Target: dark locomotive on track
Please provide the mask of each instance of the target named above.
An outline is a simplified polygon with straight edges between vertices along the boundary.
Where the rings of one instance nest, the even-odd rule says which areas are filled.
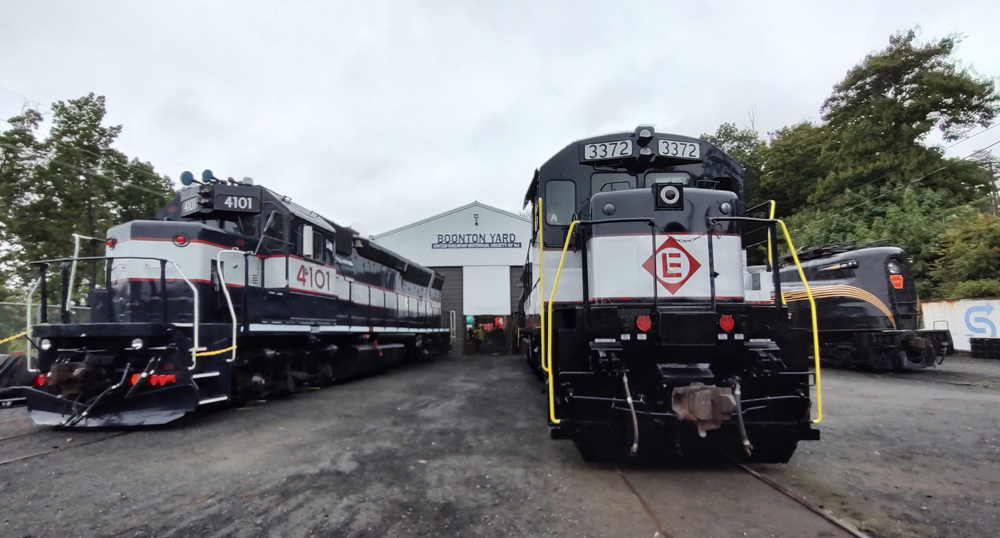
[[[29,358],[29,367],[37,372],[33,387],[24,390],[32,419],[38,424],[84,426],[160,424],[174,420],[202,405],[292,392],[386,369],[406,360],[424,358],[450,350],[450,333],[441,323],[440,299],[443,277],[382,248],[285,197],[249,182],[219,181],[207,170],[201,183],[186,188],[151,220],[134,221],[113,227],[107,232],[106,256],[40,262],[41,323],[29,328],[37,356]],[[66,287],[73,263],[91,264],[90,302],[92,309],[90,323],[70,323]],[[62,269],[61,319],[47,320],[44,305],[50,301],[51,268]],[[188,172],[181,176],[186,185],[196,183]],[[99,264],[104,278],[97,277]]]
[[[810,364],[805,353],[794,354],[786,307],[771,294],[782,287],[774,272],[756,273],[757,288],[748,290],[743,235],[763,226],[776,240],[776,221],[745,217],[742,167],[728,155],[703,140],[655,132],[652,126],[578,141],[566,147],[537,170],[524,201],[534,206],[535,233],[523,277],[526,292],[522,298],[522,347],[531,365],[547,377],[551,437],[573,440],[587,460],[646,456],[659,459],[702,453],[709,442],[723,450],[743,446],[752,461],[786,462],[800,441],[820,438],[810,419]]]
[[[941,363],[946,355],[954,350],[949,330],[919,329],[917,294],[905,252],[884,242],[876,243],[845,243],[804,249],[798,255],[816,301],[822,362],[833,366],[875,370],[907,370],[927,368]],[[784,297],[792,316],[792,327],[802,333],[810,332],[812,326],[806,294],[795,269],[787,267],[780,271]]]

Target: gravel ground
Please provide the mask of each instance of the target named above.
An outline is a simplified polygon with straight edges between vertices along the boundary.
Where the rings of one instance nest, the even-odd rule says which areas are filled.
[[[520,357],[450,357],[350,383],[245,408],[203,411],[166,427],[131,431],[58,431],[31,425],[22,408],[0,412],[0,462],[47,451],[53,452],[0,465],[0,534],[6,536],[625,536],[723,537],[848,536],[845,532],[732,466],[657,469],[584,464],[571,442],[548,440],[541,388]],[[1000,403],[1000,363],[955,359],[934,370],[904,376],[829,371],[824,374],[823,442],[803,443],[789,466],[763,465],[755,468],[877,536],[991,536],[1000,524],[996,404]]]

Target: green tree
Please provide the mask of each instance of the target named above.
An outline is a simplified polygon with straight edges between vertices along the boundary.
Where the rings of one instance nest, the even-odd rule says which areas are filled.
[[[38,146],[35,134],[42,120],[41,114],[33,109],[25,109],[21,115],[10,118],[7,123],[12,127],[0,134],[0,281],[0,301],[17,300],[20,290],[17,284],[16,268],[21,250],[16,236],[9,230],[15,208],[23,202],[22,195],[27,183],[39,161]]]
[[[16,269],[20,286],[34,279],[38,269],[25,264],[32,260],[64,257],[72,253],[72,233],[101,238],[112,224],[137,218],[149,218],[175,193],[169,178],[156,174],[149,163],[132,160],[111,146],[121,131],[121,126],[104,126],[106,111],[104,97],[90,94],[78,99],[57,102],[52,107],[51,129],[44,141],[32,143],[26,153],[34,156],[30,167],[22,167],[17,171],[13,199],[17,200],[5,215],[7,241],[15,247],[8,262],[18,262]]]
[[[776,201],[776,214],[780,217],[785,217],[796,213],[809,205],[809,199],[830,172],[830,166],[824,155],[830,140],[830,134],[827,128],[805,122],[789,127],[785,127],[770,134],[770,145],[764,150],[765,167],[761,182],[761,198],[765,200],[772,199]]]
[[[877,188],[888,184],[894,187],[917,178],[936,191],[950,191],[956,205],[980,200],[994,188],[987,175],[976,164],[946,159],[940,149],[927,147],[924,142],[932,130],[938,129],[946,140],[955,140],[976,125],[987,127],[1000,111],[1000,98],[991,79],[980,77],[966,69],[960,69],[952,56],[959,38],[951,36],[924,44],[918,42],[913,30],[892,36],[886,49],[868,55],[865,60],[850,70],[822,107],[823,119],[830,134],[825,157],[832,170],[809,198],[811,204],[826,204],[846,195],[853,199],[865,199],[873,194],[867,187]]]
[[[767,148],[767,142],[751,127],[742,129],[731,123],[723,123],[714,134],[702,134],[700,138],[717,146],[739,162],[744,168],[744,188],[747,207],[751,207],[763,202],[767,198],[761,198],[760,182],[765,162],[765,152]]]
[[[968,215],[950,222],[940,241],[940,257],[933,266],[931,273],[937,287],[936,292],[939,296],[955,299],[990,297],[1000,297],[1000,218],[989,214],[978,213]]]

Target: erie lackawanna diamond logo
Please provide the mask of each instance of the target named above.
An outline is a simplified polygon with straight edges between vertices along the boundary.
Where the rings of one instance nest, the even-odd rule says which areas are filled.
[[[663,242],[653,255],[641,265],[648,272],[673,296],[702,265],[676,241],[674,237],[670,237]]]

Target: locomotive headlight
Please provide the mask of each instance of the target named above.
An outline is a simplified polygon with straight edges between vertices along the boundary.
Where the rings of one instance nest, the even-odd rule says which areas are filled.
[[[140,338],[136,338],[132,341],[131,345],[132,349],[137,350],[139,350],[143,348],[144,344],[143,340]]]
[[[677,188],[673,186],[668,186],[663,188],[660,192],[660,197],[662,201],[666,204],[674,204],[678,200],[679,196],[679,192]]]
[[[52,342],[48,339],[43,339],[40,343],[40,347],[43,351],[47,351],[51,349],[52,347]]]
[[[898,262],[894,261],[889,261],[887,264],[887,269],[891,275],[902,275],[902,266]]]
[[[719,208],[721,213],[728,215],[732,213],[733,207],[731,203],[729,202],[724,202],[720,204]]]

